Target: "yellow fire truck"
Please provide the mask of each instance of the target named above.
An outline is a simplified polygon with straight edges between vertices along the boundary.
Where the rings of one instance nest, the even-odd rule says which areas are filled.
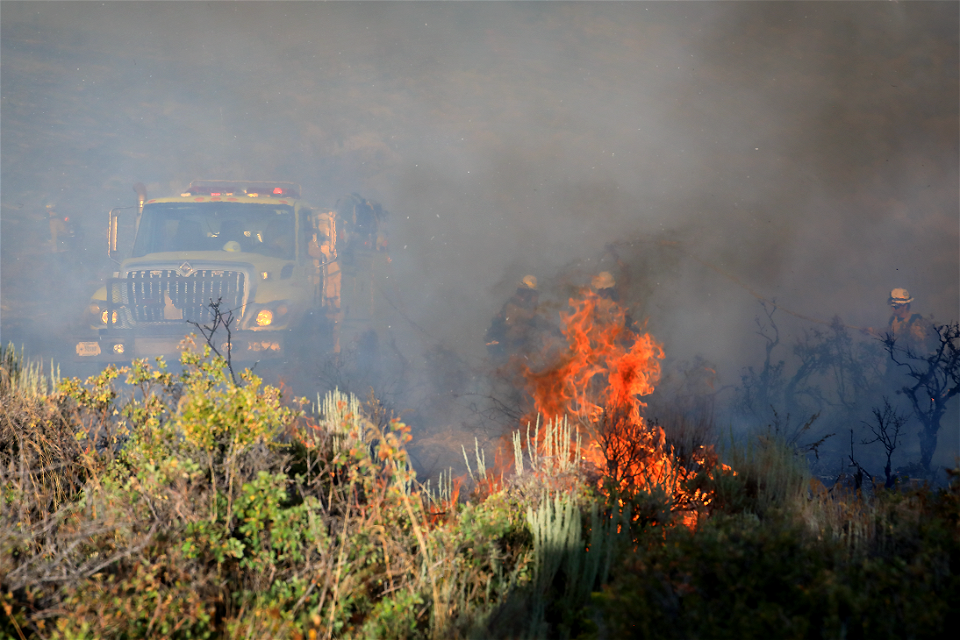
[[[386,238],[382,229],[385,214],[380,205],[354,195],[340,199],[334,209],[316,209],[301,200],[301,187],[293,183],[197,180],[178,196],[148,199],[144,186],[137,184],[137,204],[131,208],[134,239],[129,257],[119,260],[118,237],[124,209],[109,211],[108,252],[119,268],[92,297],[84,324],[91,332],[76,341],[76,355],[80,361],[117,362],[139,357],[176,356],[182,337],[197,330],[193,323],[210,327],[215,316],[211,304],[219,301],[220,316],[230,319],[230,344],[223,329],[214,334],[222,353],[228,345],[233,360],[240,362],[289,357],[307,345],[338,354],[348,341],[372,334],[376,338],[378,307],[377,283],[388,263]]]

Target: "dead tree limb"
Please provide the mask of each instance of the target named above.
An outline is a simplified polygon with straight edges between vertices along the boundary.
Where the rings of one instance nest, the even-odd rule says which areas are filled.
[[[213,316],[209,325],[202,325],[196,321],[187,321],[199,331],[214,354],[224,359],[226,363],[232,381],[235,386],[239,386],[232,364],[231,354],[232,348],[232,325],[234,320],[233,311],[229,309],[225,312],[221,310],[222,298],[218,298],[215,302],[211,298],[208,306],[211,310]],[[216,344],[214,338],[221,326],[226,331],[226,340],[223,344],[226,355],[222,354]]]
[[[893,335],[887,334],[883,341],[893,363],[904,369],[906,374],[913,382],[902,386],[896,393],[905,395],[909,399],[915,414],[923,426],[920,433],[921,464],[928,473],[937,445],[937,440],[942,418],[951,399],[960,393],[960,323],[933,326],[936,346],[929,353],[920,353],[909,346],[901,347]]]

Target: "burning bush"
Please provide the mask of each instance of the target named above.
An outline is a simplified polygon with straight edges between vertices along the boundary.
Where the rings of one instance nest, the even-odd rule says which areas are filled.
[[[711,446],[702,446],[690,456],[690,463],[684,465],[667,444],[664,428],[646,422],[641,412],[646,405],[640,397],[651,394],[659,377],[663,348],[647,333],[640,332],[618,302],[587,289],[580,299],[570,299],[571,311],[562,315],[568,348],[542,370],[525,369],[526,387],[539,414],[549,417],[567,415],[574,417],[585,433],[586,441],[579,452],[587,466],[593,468],[599,485],[604,494],[623,504],[636,501],[642,496],[665,496],[685,524],[693,525],[712,497],[695,485],[704,485],[699,476],[730,471],[720,463]]]

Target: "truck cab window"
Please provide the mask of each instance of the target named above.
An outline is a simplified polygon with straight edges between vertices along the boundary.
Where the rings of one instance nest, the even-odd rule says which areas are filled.
[[[153,253],[168,252],[206,251],[249,252],[291,260],[294,252],[294,215],[292,206],[249,203],[201,202],[197,203],[158,203],[145,206],[134,245],[133,257],[142,257]]]

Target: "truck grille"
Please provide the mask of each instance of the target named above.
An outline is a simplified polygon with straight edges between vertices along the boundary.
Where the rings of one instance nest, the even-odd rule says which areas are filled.
[[[243,272],[222,270],[198,270],[188,276],[180,276],[175,269],[131,271],[126,277],[109,281],[107,300],[120,311],[113,326],[131,328],[138,325],[181,324],[185,322],[207,323],[214,317],[209,302],[221,300],[221,313],[232,312],[236,320],[240,319],[244,297],[245,277]]]

